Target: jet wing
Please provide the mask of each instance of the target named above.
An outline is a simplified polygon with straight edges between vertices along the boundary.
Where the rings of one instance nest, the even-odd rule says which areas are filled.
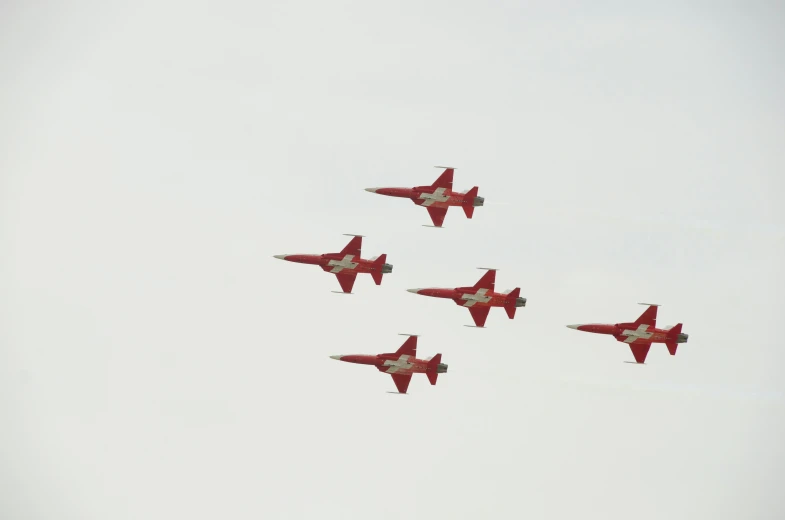
[[[411,380],[412,376],[411,374],[405,375],[401,375],[392,373],[391,376],[399,392],[400,393],[404,394],[406,393]]]
[[[637,325],[647,325],[651,328],[656,327],[657,311],[657,305],[650,305],[640,316],[634,323]]]
[[[630,344],[630,348],[637,363],[644,363],[652,343],[636,343],[634,344]]]
[[[443,188],[447,189],[452,190],[454,174],[454,168],[446,167],[441,175],[432,183],[430,187],[435,188]]]
[[[477,307],[473,306],[468,308],[477,327],[484,327],[486,320],[490,310],[490,307]]]
[[[496,269],[489,269],[475,284],[473,287],[475,289],[487,289],[494,292],[495,287]]]
[[[447,208],[438,208],[434,207],[426,206],[434,226],[437,227],[442,227],[443,222],[447,213]]]
[[[336,273],[336,276],[339,282],[344,293],[351,293],[357,274],[355,273]]]
[[[400,355],[405,355],[409,356],[413,358],[416,357],[417,340],[417,336],[411,336],[407,338],[407,339],[396,352],[395,354]]]
[[[362,236],[354,236],[346,246],[341,250],[340,254],[345,256],[348,255],[352,255],[357,257],[361,257],[362,241]]]

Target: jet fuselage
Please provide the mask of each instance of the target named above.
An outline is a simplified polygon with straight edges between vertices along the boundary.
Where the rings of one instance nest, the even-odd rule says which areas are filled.
[[[472,306],[483,307],[504,307],[511,306],[513,302],[509,294],[501,293],[497,293],[492,291],[470,287],[460,287],[455,289],[445,288],[429,288],[407,289],[408,292],[431,297],[450,299],[454,300],[459,305],[464,305],[470,301]],[[521,297],[516,297],[514,303],[516,307],[524,307],[526,303],[526,299]]]
[[[484,205],[484,198],[463,193],[455,192],[447,188],[435,188],[431,186],[423,187],[406,188],[400,187],[376,188],[366,188],[366,191],[388,196],[411,199],[416,205],[422,205],[433,208],[447,208],[453,206],[461,206],[470,205],[474,207],[479,207]]]
[[[616,337],[635,338],[651,343],[668,343],[674,340],[668,336],[669,332],[667,329],[649,328],[640,329],[635,323],[620,323],[618,324],[593,324],[571,325],[567,327],[577,330],[599,334],[612,335]],[[689,334],[679,333],[674,341],[677,343],[687,343]]]
[[[380,267],[383,274],[392,273],[393,265],[386,263],[380,265],[373,260],[360,258],[354,255],[344,255],[332,253],[330,254],[298,254],[276,255],[275,258],[297,263],[316,265],[320,266],[326,271],[334,271],[347,269],[357,273],[372,273],[377,272]]]
[[[351,363],[376,366],[381,371],[387,372],[390,368],[395,367],[395,374],[402,375],[428,372],[428,361],[407,356],[403,356],[396,354],[380,354],[378,355],[342,355],[330,356],[334,359]],[[447,373],[447,364],[439,363],[437,367],[437,373]]]

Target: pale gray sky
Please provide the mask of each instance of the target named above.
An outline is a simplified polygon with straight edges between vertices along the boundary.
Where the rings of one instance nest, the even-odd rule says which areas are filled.
[[[462,1],[334,2],[7,2],[0,6],[0,515],[7,520],[301,519],[726,519],[770,520],[785,518],[785,386],[783,379],[785,132],[785,10],[780,2],[497,2]],[[630,350],[610,338],[576,332],[565,324],[634,320],[643,309],[639,301],[660,302],[659,324],[682,323],[691,340],[672,358],[661,344],[651,349],[646,367],[630,365]],[[428,213],[405,200],[370,195],[363,187],[428,185],[438,176],[437,163],[456,166],[455,188],[478,186],[487,203],[471,220],[450,209],[443,230],[424,228]],[[471,316],[450,302],[411,295],[406,287],[473,285],[480,266],[498,267],[497,289],[520,287],[529,304],[511,322],[499,308],[491,312],[486,330],[466,328]],[[395,271],[377,288],[367,276],[358,279],[353,296],[336,295],[337,281],[314,267],[280,262],[272,254],[340,251],[344,232],[365,234],[364,257],[387,253]],[[330,354],[393,352],[403,342],[398,333],[420,333],[419,355],[442,353],[450,368],[434,388],[415,375],[408,396],[391,395],[393,382],[373,368],[337,363]]]

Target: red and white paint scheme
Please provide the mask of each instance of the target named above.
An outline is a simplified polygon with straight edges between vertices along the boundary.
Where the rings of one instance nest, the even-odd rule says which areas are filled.
[[[568,325],[567,327],[581,331],[614,336],[620,342],[627,343],[630,347],[636,362],[640,365],[644,363],[652,343],[665,343],[671,355],[675,355],[678,343],[687,343],[688,335],[681,332],[682,328],[682,323],[662,329],[656,329],[657,310],[658,304],[640,303],[648,307],[637,320],[631,323]]]
[[[441,353],[425,360],[416,358],[417,335],[401,334],[409,337],[395,353],[386,353],[375,355],[334,355],[330,358],[351,363],[375,366],[381,372],[390,374],[400,394],[406,394],[413,374],[418,373],[425,373],[431,384],[436,385],[438,374],[447,372],[448,365],[441,363]]]
[[[437,180],[429,186],[419,186],[411,188],[400,187],[380,188],[366,188],[366,191],[383,195],[411,199],[415,204],[426,208],[434,225],[429,227],[442,227],[448,208],[452,206],[461,206],[467,218],[471,219],[475,207],[484,206],[484,198],[477,196],[479,187],[475,187],[465,192],[452,192],[454,168],[449,167],[437,166],[437,168],[446,168]]]
[[[476,327],[483,328],[491,307],[503,307],[511,320],[515,317],[516,308],[526,306],[526,298],[520,297],[520,288],[498,293],[494,292],[496,269],[486,268],[478,268],[488,270],[474,286],[468,287],[446,288],[427,288],[407,289],[408,292],[431,297],[451,299],[457,304],[468,309],[475,323]]]
[[[391,264],[386,263],[386,253],[370,259],[361,259],[362,240],[363,236],[348,234],[344,236],[353,236],[352,240],[338,253],[316,254],[294,254],[274,255],[275,258],[298,263],[317,265],[327,272],[335,274],[344,294],[351,294],[357,274],[362,273],[370,273],[377,286],[381,284],[383,274],[391,273],[393,268]]]

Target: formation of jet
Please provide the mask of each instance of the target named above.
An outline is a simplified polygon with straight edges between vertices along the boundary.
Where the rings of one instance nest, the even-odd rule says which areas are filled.
[[[671,355],[676,355],[678,344],[687,342],[689,336],[682,332],[682,323],[662,329],[656,328],[657,304],[640,304],[649,306],[636,321],[629,323],[566,325],[575,330],[614,336],[617,341],[628,344],[637,364],[644,364],[652,343],[664,343]],[[496,268],[478,268],[488,271],[472,286],[449,288],[426,288],[406,289],[411,293],[438,298],[451,299],[458,305],[468,309],[477,328],[484,328],[491,307],[503,307],[510,319],[514,319],[517,308],[526,306],[527,299],[520,296],[520,287],[499,293],[495,292]],[[345,235],[353,237],[339,253],[274,255],[275,258],[298,263],[317,265],[327,272],[335,274],[342,290],[337,292],[351,295],[357,274],[369,273],[376,285],[380,285],[384,274],[391,273],[394,267],[386,262],[387,254],[369,259],[361,259],[362,235]],[[472,219],[474,208],[484,205],[484,198],[478,196],[478,186],[461,193],[452,190],[454,167],[437,167],[446,169],[432,185],[409,188],[366,188],[366,191],[388,196],[406,198],[427,209],[434,227],[441,228],[449,206],[460,206],[468,218]],[[441,363],[441,353],[426,359],[416,358],[417,335],[401,334],[409,337],[396,352],[373,355],[332,355],[332,359],[358,364],[375,366],[379,371],[391,375],[399,394],[406,394],[413,374],[425,373],[432,386],[436,384],[438,375],[447,372],[448,365]]]
[[[619,342],[623,342],[629,345],[636,362],[640,365],[644,363],[652,343],[665,343],[671,355],[675,355],[678,344],[688,342],[688,334],[682,333],[682,323],[662,329],[656,329],[657,311],[658,304],[640,304],[649,306],[636,321],[630,323],[600,324],[568,325],[569,328],[587,332],[610,335],[614,336]]]
[[[494,292],[496,269],[486,268],[478,268],[488,270],[472,287],[443,288],[423,288],[407,289],[407,291],[416,294],[432,297],[449,299],[453,300],[456,304],[467,308],[471,314],[477,328],[483,328],[491,307],[503,307],[511,320],[515,317],[516,308],[526,306],[526,298],[520,297],[520,287],[500,293]]]
[[[383,274],[391,273],[393,268],[391,264],[386,263],[386,254],[368,259],[361,259],[362,235],[344,234],[353,237],[347,245],[338,253],[316,254],[294,254],[274,255],[275,258],[298,263],[317,265],[327,272],[335,274],[341,287],[343,293],[350,295],[358,273],[369,273],[373,279],[376,285],[381,285]]]
[[[438,374],[447,372],[448,365],[441,363],[441,353],[430,358],[422,359],[416,359],[417,339],[418,335],[400,334],[409,337],[395,353],[386,353],[374,355],[334,355],[330,358],[351,363],[375,366],[381,372],[390,374],[399,393],[406,394],[413,374],[418,373],[425,373],[432,386],[436,384]]]
[[[411,199],[414,203],[427,209],[433,223],[433,227],[441,228],[448,209],[452,206],[460,206],[465,213],[467,218],[472,219],[474,208],[484,205],[484,198],[478,196],[478,187],[476,186],[465,192],[452,191],[454,168],[438,166],[437,168],[446,168],[436,181],[428,186],[419,186],[410,188],[404,187],[372,188],[366,188],[366,191],[383,195]]]

